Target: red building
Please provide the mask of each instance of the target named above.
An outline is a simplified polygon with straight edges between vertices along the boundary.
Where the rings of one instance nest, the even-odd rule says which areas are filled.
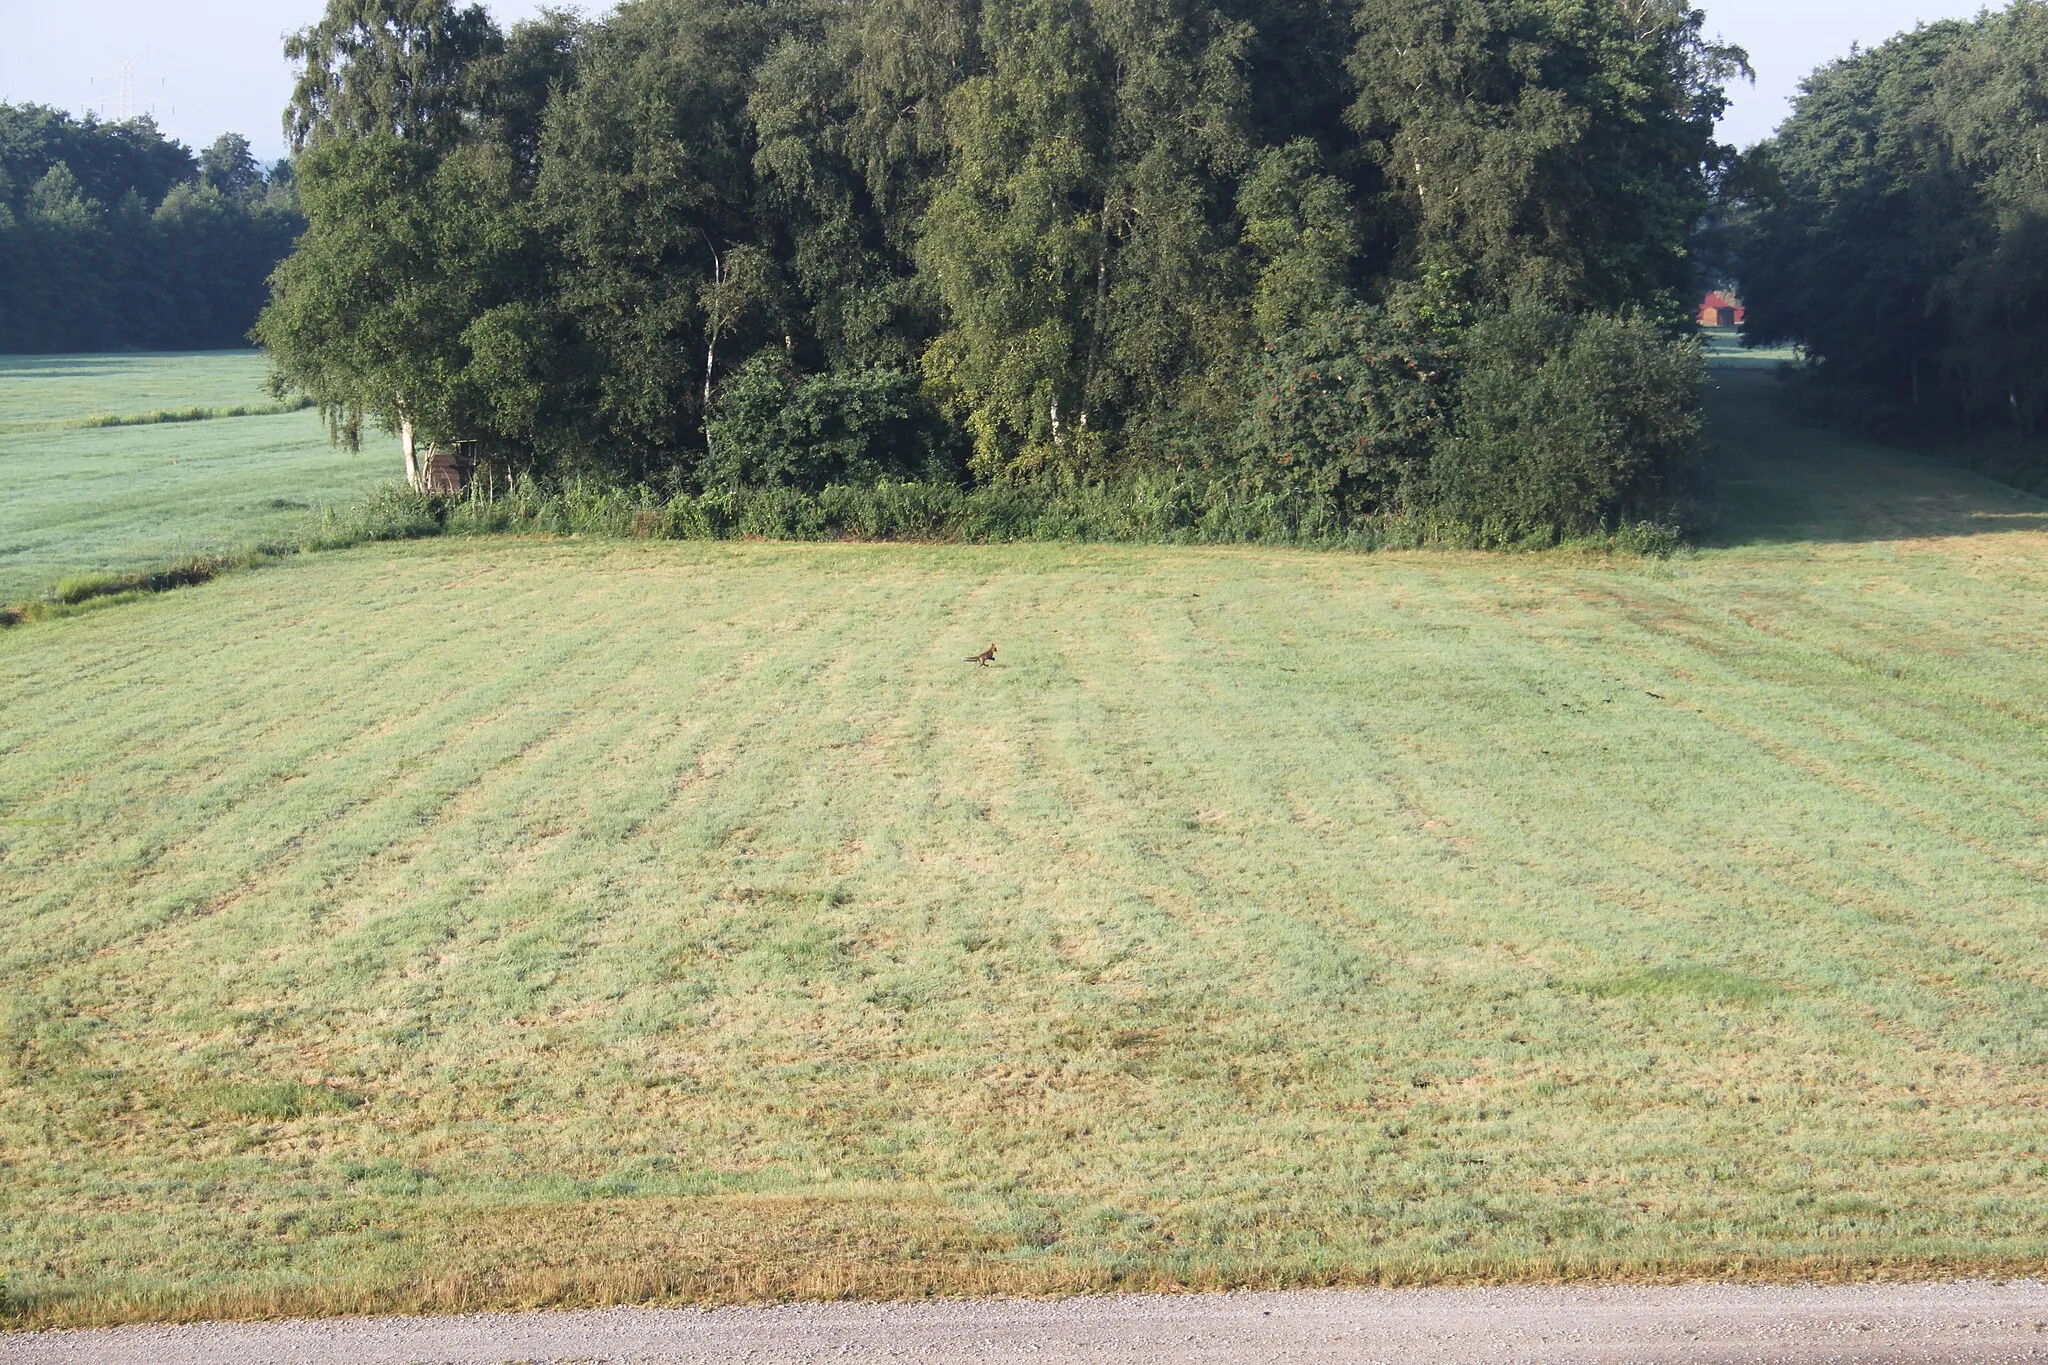
[[[1740,326],[1745,322],[1746,310],[1734,295],[1716,290],[1706,296],[1699,311],[1699,324],[1705,327],[1731,328]]]

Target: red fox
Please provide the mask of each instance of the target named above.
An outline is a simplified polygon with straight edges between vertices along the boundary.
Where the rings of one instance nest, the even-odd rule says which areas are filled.
[[[996,647],[992,643],[986,650],[977,655],[970,657],[964,661],[977,664],[984,667],[991,666],[994,662],[997,651]]]

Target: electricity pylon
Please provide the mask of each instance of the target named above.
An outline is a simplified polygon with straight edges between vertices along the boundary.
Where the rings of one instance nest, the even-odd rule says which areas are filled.
[[[141,91],[152,82],[161,87],[166,84],[165,78],[151,76],[142,71],[139,58],[124,58],[118,61],[114,71],[96,74],[91,79],[96,87],[101,81],[118,82],[118,96],[112,103],[118,111],[117,122],[127,122],[141,113],[156,114],[156,104],[144,102]],[[107,112],[107,104],[103,103],[98,110],[104,117]]]

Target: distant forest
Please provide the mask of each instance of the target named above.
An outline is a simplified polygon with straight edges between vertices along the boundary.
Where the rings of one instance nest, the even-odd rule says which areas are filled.
[[[148,117],[111,124],[36,105],[0,105],[0,352],[33,353],[150,349],[201,349],[243,346],[268,294],[268,277],[304,227],[286,162],[266,173],[252,158],[247,139],[228,133],[199,154],[163,136]]]
[[[1691,239],[1730,154],[1713,135],[1743,55],[1703,38],[1701,13],[1673,0],[629,0],[600,21],[556,12],[501,32],[482,9],[429,0],[333,0],[324,19],[289,42],[302,73],[289,116],[307,230],[259,327],[284,383],[316,398],[347,439],[371,423],[433,442],[474,441],[524,472],[684,491],[913,481],[992,486],[1177,478],[1354,516],[1439,515],[1507,537],[1685,517],[1703,374],[1687,318],[1699,294]]]
[[[1720,227],[1745,296],[1749,340],[1800,342],[1812,358],[1815,387],[1827,410],[1868,428],[1994,431],[2037,437],[2048,423],[2048,4],[2020,0],[2005,11],[1927,25],[1823,68],[1808,79],[1793,115],[1775,137],[1749,154],[1727,181],[1729,205]]]

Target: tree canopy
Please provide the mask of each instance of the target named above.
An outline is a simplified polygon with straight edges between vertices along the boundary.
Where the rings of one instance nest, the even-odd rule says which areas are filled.
[[[864,429],[871,408],[920,431],[951,428],[977,481],[1102,479],[1139,466],[1221,467],[1239,455],[1261,349],[1363,307],[1428,350],[1478,316],[1520,308],[1680,319],[1692,277],[1687,244],[1726,153],[1711,136],[1738,53],[1709,43],[1686,0],[628,0],[600,22],[551,13],[502,34],[479,9],[440,0],[333,0],[324,19],[290,41],[303,70],[289,118],[310,227],[261,324],[283,382],[315,395],[346,434],[373,420],[439,440],[481,438],[534,470],[701,486],[736,469],[884,468],[872,461],[721,456],[720,439],[781,450],[795,429],[744,433],[721,401],[767,414],[775,392],[855,405],[844,418],[806,418],[818,431]]]
[[[1807,348],[1821,380],[1869,420],[1926,424],[2002,423],[2031,434],[2048,418],[2048,165],[2048,4],[2020,0],[1976,19],[1927,25],[1822,68],[1805,83],[1793,114],[1776,137],[1751,152],[1731,184],[1738,223],[1740,271],[1752,341],[1795,341]]]
[[[78,118],[42,106],[0,104],[0,352],[53,352],[122,349],[197,349],[242,346],[268,295],[268,277],[302,228],[288,163],[264,172],[240,135],[226,134],[198,155],[162,135],[148,117],[117,123]]]

